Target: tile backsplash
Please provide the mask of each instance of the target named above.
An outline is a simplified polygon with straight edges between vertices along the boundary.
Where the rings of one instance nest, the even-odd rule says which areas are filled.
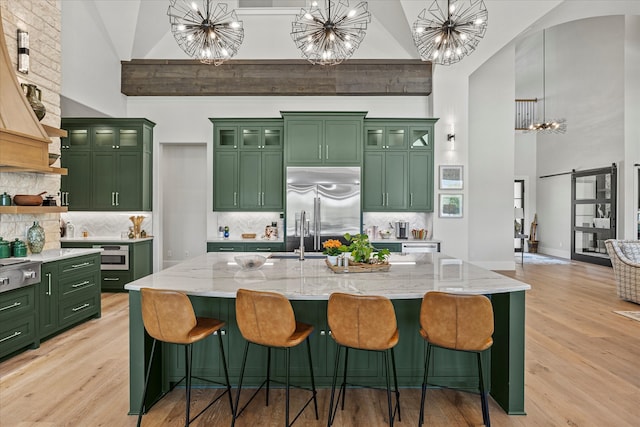
[[[409,222],[409,230],[416,229],[427,229],[427,239],[433,239],[433,214],[429,213],[413,212],[400,212],[396,213],[390,212],[363,212],[363,230],[373,226],[377,226],[379,230],[390,230],[394,236],[395,234],[391,226],[395,226],[394,222],[401,221]],[[371,235],[369,239],[374,239]],[[378,238],[379,236],[374,237]]]
[[[153,220],[151,212],[68,212],[61,214],[61,219],[66,223],[70,221],[74,225],[75,231],[75,237],[82,237],[82,231],[87,231],[89,236],[120,237],[122,232],[127,232],[133,224],[128,217],[141,215],[146,217],[142,223],[141,229],[146,231],[148,235],[152,235],[152,230]]]

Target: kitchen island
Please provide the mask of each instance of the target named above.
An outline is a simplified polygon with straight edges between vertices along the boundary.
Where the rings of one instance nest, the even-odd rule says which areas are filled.
[[[235,323],[235,295],[238,288],[279,292],[291,300],[297,320],[316,326],[311,341],[316,382],[319,386],[327,386],[331,383],[335,346],[326,322],[326,306],[329,295],[334,292],[386,296],[394,302],[401,340],[396,348],[399,384],[405,387],[419,387],[422,380],[425,345],[419,334],[419,310],[422,297],[426,292],[435,290],[465,294],[486,294],[491,298],[495,317],[494,346],[483,355],[491,394],[508,414],[524,414],[524,333],[525,291],[531,289],[528,285],[440,253],[401,255],[392,254],[389,272],[336,274],[328,268],[323,258],[309,258],[302,262],[288,254],[263,254],[270,257],[259,270],[243,270],[234,260],[235,254],[211,252],[128,284],[130,304],[130,413],[138,413],[151,339],[145,332],[141,315],[139,290],[144,287],[183,291],[190,296],[198,315],[216,317],[226,321],[223,333],[232,384],[237,382],[244,341]],[[430,384],[459,387],[473,390],[477,388],[477,369],[473,355],[438,349],[434,354],[435,368],[430,375]],[[147,406],[151,404],[182,376],[184,359],[176,346],[165,344],[162,348],[162,360],[154,363]],[[350,357],[350,371],[354,382],[365,385],[379,385],[380,359],[378,354],[364,352]],[[194,349],[194,375],[220,380],[222,373],[215,346],[207,340]],[[245,380],[249,384],[258,385],[264,372],[264,360],[257,351],[249,360]],[[293,354],[292,381],[307,382],[308,370],[306,360]],[[284,359],[276,355],[273,370],[275,377],[283,376]]]

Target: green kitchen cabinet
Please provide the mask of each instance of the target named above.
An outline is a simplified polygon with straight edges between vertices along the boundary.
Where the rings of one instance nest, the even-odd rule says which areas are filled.
[[[36,321],[37,317],[37,297],[35,293],[35,286],[28,286],[1,293],[0,296],[0,360],[4,357],[26,347],[38,348],[39,340]]]
[[[434,177],[433,164],[433,153],[430,151],[415,151],[410,154],[409,161],[408,186],[409,194],[409,210],[415,210],[429,212],[433,212],[434,187],[433,182]]]
[[[74,118],[62,118],[62,127],[68,131],[68,136],[61,139],[61,166],[68,168],[68,175],[61,181],[61,202],[72,210],[111,211],[150,211],[152,207],[152,152],[154,123],[144,119]]]
[[[58,325],[57,319],[58,287],[58,264],[55,262],[41,264],[41,282],[36,288],[38,300],[39,322],[39,336],[48,336],[56,332]]]
[[[366,113],[356,112],[335,113],[313,112],[288,112],[283,114],[285,127],[285,163],[289,166],[333,166],[362,165],[362,136],[363,120]]]
[[[213,197],[214,203],[213,209],[221,211],[228,210],[238,210],[239,206],[238,193],[239,195],[238,174],[238,158],[239,156],[237,152],[222,151],[214,152],[214,193]]]
[[[364,150],[405,150],[408,148],[409,126],[407,123],[399,123],[393,124],[383,121],[367,120],[364,130]]]
[[[364,192],[363,197],[363,207],[365,211],[398,211],[407,209],[407,165],[408,154],[405,152],[393,152],[366,152],[364,164],[363,181]]]
[[[265,242],[255,241],[251,241],[247,242],[207,242],[207,252],[281,252],[285,251],[285,246],[284,242],[264,241]]]
[[[240,209],[253,211],[266,210],[281,210],[283,206],[283,177],[282,152],[268,151],[244,151],[240,153],[239,170],[239,190]]]
[[[253,125],[241,125],[239,128],[239,137],[240,149],[246,150],[244,149],[254,150],[258,149],[263,150],[271,150],[282,151],[283,147],[283,142],[284,128],[282,124],[282,120],[278,119],[274,124],[260,126],[259,124]]]

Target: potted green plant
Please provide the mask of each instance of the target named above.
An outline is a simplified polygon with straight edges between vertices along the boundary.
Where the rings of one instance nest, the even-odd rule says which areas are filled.
[[[384,263],[387,259],[390,253],[391,252],[387,249],[376,250],[370,242],[367,234],[361,234],[351,235],[348,233],[343,236],[349,243],[348,249],[351,253],[351,259],[356,263],[375,264]]]

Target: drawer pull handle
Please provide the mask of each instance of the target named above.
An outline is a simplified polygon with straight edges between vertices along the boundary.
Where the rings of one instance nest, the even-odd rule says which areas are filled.
[[[5,341],[16,337],[22,334],[22,332],[21,331],[17,331],[10,335],[8,336],[1,339],[0,338],[0,343]]]
[[[218,249],[221,251],[233,251],[236,249],[234,248],[228,248],[222,247]]]
[[[106,277],[102,279],[105,281],[118,281],[121,279],[119,278],[112,278]]]
[[[82,305],[72,309],[73,312],[76,312],[81,310],[90,306],[90,304],[86,303]]]
[[[2,308],[0,308],[0,311],[2,311],[16,307],[20,306],[22,304],[19,302],[14,302],[12,305],[6,306]]]
[[[90,262],[83,262],[85,263],[77,264],[72,265],[72,268],[80,268],[85,266],[90,265]]]
[[[270,251],[273,249],[270,247],[262,248],[258,247],[255,249],[258,251]]]
[[[90,283],[91,282],[87,280],[85,281],[84,281],[80,283],[73,285],[71,286],[74,288],[76,288],[84,286]]]

